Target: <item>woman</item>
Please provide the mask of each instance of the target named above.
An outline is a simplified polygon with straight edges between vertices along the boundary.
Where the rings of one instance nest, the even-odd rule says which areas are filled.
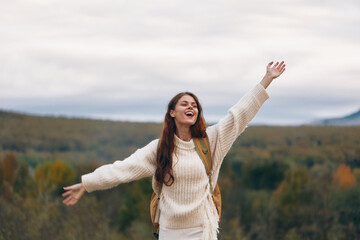
[[[217,180],[221,164],[226,154],[235,140],[239,136],[256,114],[262,105],[269,97],[265,90],[273,80],[281,75],[285,70],[285,65],[283,61],[272,66],[273,62],[268,63],[265,77],[236,104],[230,109],[228,115],[216,124],[207,128],[203,118],[201,105],[195,95],[187,92],[178,94],[169,102],[161,137],[151,142],[146,146],[138,150],[129,157],[122,161],[116,161],[112,164],[101,166],[92,173],[82,176],[82,182],[65,188],[64,199],[63,203],[68,206],[76,204],[85,192],[110,188],[122,183],[131,181],[146,177],[153,176],[153,189],[158,194],[161,185],[161,194],[159,206],[160,212],[159,222],[160,226],[159,236],[160,240],[169,239],[173,240],[180,239],[207,239],[212,240],[217,238],[219,217],[211,197],[209,180],[202,161],[196,151],[192,138],[208,136],[213,164],[211,179],[214,187]]]

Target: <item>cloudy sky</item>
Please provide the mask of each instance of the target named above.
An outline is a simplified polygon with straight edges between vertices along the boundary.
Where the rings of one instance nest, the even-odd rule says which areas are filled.
[[[273,82],[268,89],[270,97],[252,123],[260,124],[295,125],[321,118],[342,116],[360,110],[360,0],[280,0],[224,1],[199,0],[195,1],[185,0],[104,0],[100,1],[88,0],[0,0],[0,109],[34,114],[75,117],[88,117],[102,119],[146,121],[162,121],[167,102],[176,93],[186,90],[196,93],[203,105],[205,117],[208,121],[216,121],[226,114],[228,108],[260,81],[264,74],[267,63],[273,60],[285,60],[288,68],[281,77]]]

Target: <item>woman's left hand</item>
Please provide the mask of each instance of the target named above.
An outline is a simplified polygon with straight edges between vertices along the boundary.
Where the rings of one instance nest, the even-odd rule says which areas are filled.
[[[280,62],[280,65],[278,61],[273,67],[272,64],[274,63],[273,61],[268,64],[266,69],[266,73],[264,77],[260,83],[262,84],[264,88],[267,88],[269,86],[273,79],[274,79],[280,76],[285,70],[285,66],[284,61]]]
[[[271,62],[267,65],[267,69],[266,76],[267,74],[270,78],[274,79],[280,76],[285,70],[285,66],[284,61],[280,62],[276,62],[274,66],[272,66],[273,62]]]

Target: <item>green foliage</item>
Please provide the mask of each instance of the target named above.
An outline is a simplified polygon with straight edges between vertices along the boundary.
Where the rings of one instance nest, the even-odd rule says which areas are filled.
[[[46,191],[53,190],[58,187],[70,184],[73,180],[75,176],[74,170],[61,161],[57,160],[54,162],[50,162],[40,165],[38,165],[36,169],[34,174],[38,187],[39,191],[42,193]]]
[[[289,172],[284,180],[275,193],[275,197],[277,198],[277,202],[279,206],[281,206],[280,210],[286,215],[295,210],[302,204],[308,204],[308,201],[311,200],[310,197],[311,193],[307,187],[310,180],[310,177],[307,169],[300,167],[293,169]]]
[[[132,225],[133,221],[140,220],[147,224],[149,228],[151,225],[149,221],[150,217],[149,211],[150,202],[149,204],[150,197],[152,193],[151,182],[151,178],[147,178],[128,184],[130,185],[123,203],[119,210],[118,218],[119,230],[124,231]]]
[[[160,134],[161,125],[150,123],[143,124],[79,119],[36,117],[0,112],[0,182],[0,239],[103,239],[107,240],[144,239],[152,239],[149,212],[149,202],[152,191],[150,178],[118,186],[110,190],[86,194],[76,206],[66,207],[61,203],[62,186],[80,181],[81,175],[92,171],[103,163],[125,158],[136,149],[143,146]],[[220,239],[258,240],[267,239],[304,240],[308,239],[331,240],[360,239],[360,131],[360,127],[268,127],[259,126],[248,128],[234,144],[224,161],[218,182],[222,190],[223,210]]]
[[[245,162],[242,168],[242,176],[243,182],[245,186],[251,189],[256,189],[258,190],[263,189],[267,189],[271,190],[275,189],[278,185],[283,179],[287,168],[287,165],[281,162],[272,161],[268,160],[258,161],[249,161]]]
[[[292,229],[288,231],[285,236],[284,240],[302,240],[301,236],[300,235],[296,233],[296,229]]]
[[[343,229],[347,229],[346,233],[347,239],[355,239],[355,237],[359,237],[360,215],[360,186],[353,187],[344,189],[342,188],[338,188],[334,189],[331,193],[331,200],[330,205],[332,212],[336,213],[335,218],[338,225],[342,226]]]
[[[11,202],[7,202],[0,198],[0,239],[27,240],[33,239],[42,240],[55,239],[53,240],[68,239],[99,239],[97,240],[109,239],[109,233],[108,220],[101,210],[101,206],[92,196],[85,198],[76,206],[66,209],[58,199],[52,198],[45,201],[47,198],[30,198],[24,199],[16,196]]]

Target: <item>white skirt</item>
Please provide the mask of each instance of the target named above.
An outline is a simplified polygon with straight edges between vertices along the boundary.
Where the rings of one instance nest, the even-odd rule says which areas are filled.
[[[180,229],[172,229],[164,228],[160,226],[159,233],[159,240],[202,240],[203,234],[203,227],[199,227]]]

